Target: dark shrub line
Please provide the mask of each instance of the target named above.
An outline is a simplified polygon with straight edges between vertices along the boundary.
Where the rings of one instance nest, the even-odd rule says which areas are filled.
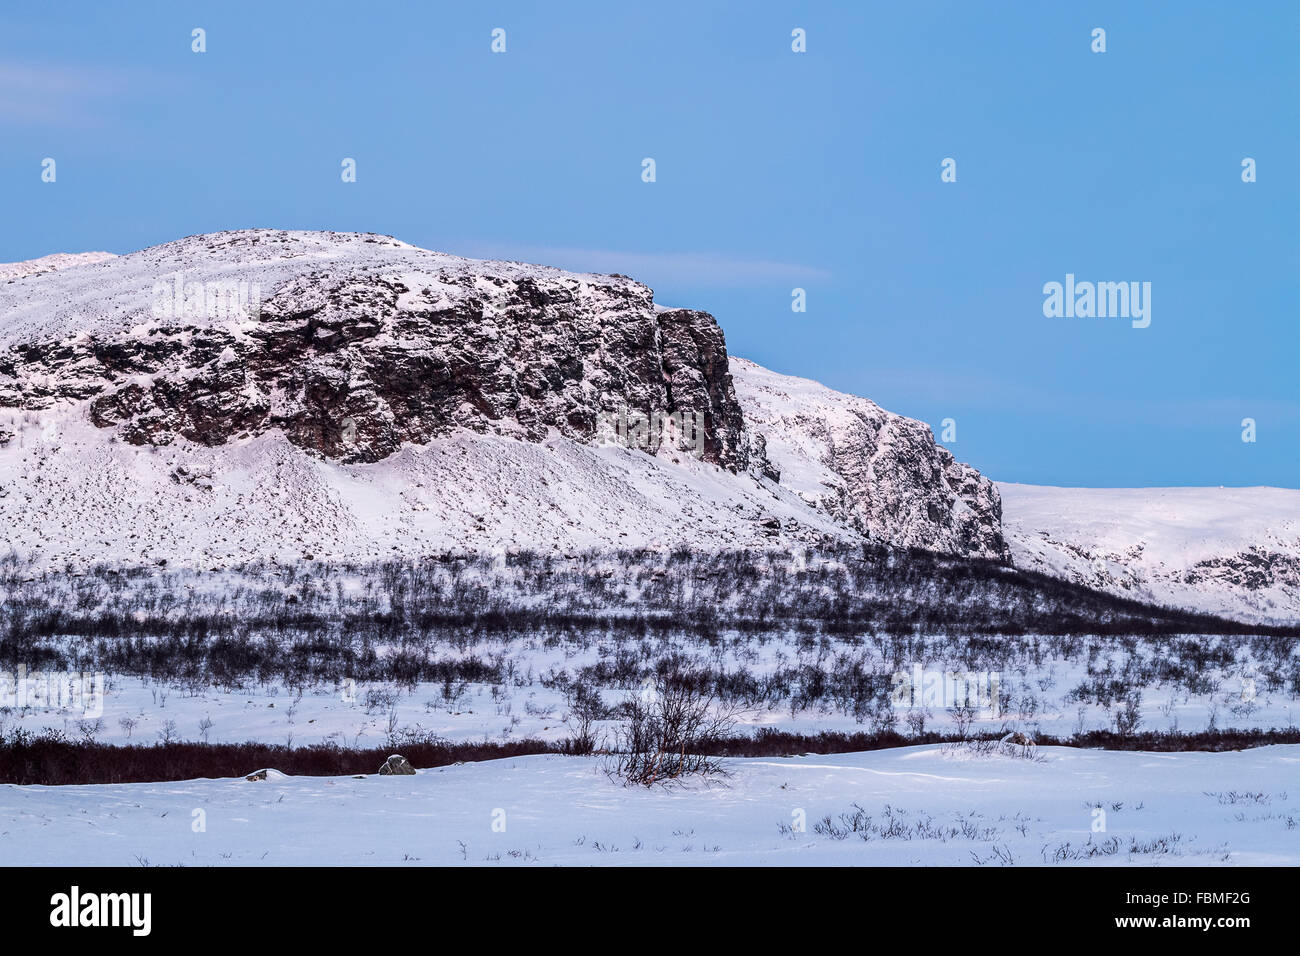
[[[503,743],[454,743],[436,740],[402,741],[380,748],[346,749],[330,743],[298,747],[256,743],[228,744],[179,743],[123,746],[68,741],[57,734],[34,736],[22,733],[0,743],[0,783],[31,785],[112,784],[240,777],[267,766],[294,776],[338,776],[375,773],[391,752],[401,752],[416,768],[427,769],[451,764],[530,755],[572,753],[571,743],[527,739]],[[894,732],[799,734],[762,729],[753,736],[736,736],[712,741],[704,750],[709,756],[770,757],[874,751],[923,744],[962,744],[961,736],[929,733],[909,738]],[[1198,733],[1156,732],[1126,735],[1097,730],[1075,738],[1038,737],[1039,746],[1065,746],[1124,751],[1176,752],[1185,751],[1224,752],[1277,744],[1300,744],[1300,729],[1206,731]],[[982,735],[967,740],[996,740],[998,735]]]
[[[273,768],[294,776],[338,776],[375,773],[391,753],[399,752],[419,769],[522,755],[565,752],[565,745],[530,739],[504,743],[453,743],[438,741],[400,742],[388,747],[350,749],[327,743],[291,748],[284,745],[249,742],[238,744],[211,744],[180,742],[122,746],[68,741],[56,735],[23,735],[0,743],[0,783],[55,785],[160,782],[208,778],[242,777],[262,768]]]

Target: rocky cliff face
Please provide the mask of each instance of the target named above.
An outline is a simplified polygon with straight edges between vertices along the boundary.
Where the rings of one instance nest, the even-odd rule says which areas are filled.
[[[181,437],[209,447],[279,428],[293,443],[333,460],[379,461],[406,443],[422,444],[459,426],[541,440],[552,430],[579,440],[595,438],[603,414],[698,415],[703,426],[703,458],[734,472],[750,466],[750,448],[729,375],[723,332],[706,312],[655,309],[650,289],[625,277],[577,275],[551,269],[456,259],[379,237],[250,231],[194,237],[115,259],[91,270],[99,301],[77,294],[70,308],[51,298],[46,316],[0,358],[0,405],[42,409],[60,398],[89,399],[91,420],[100,427],[116,427],[129,443],[167,445]],[[29,281],[0,286],[0,309],[40,291]]]
[[[57,271],[16,269],[0,285],[0,412],[0,444],[56,418],[77,435],[78,456],[98,455],[124,473],[137,467],[112,450],[89,451],[95,433],[141,448],[168,449],[167,468],[219,476],[223,460],[197,450],[284,439],[318,465],[293,464],[337,510],[334,532],[367,541],[373,506],[347,498],[364,473],[327,469],[389,463],[404,446],[423,449],[407,479],[421,489],[452,481],[470,495],[474,474],[501,456],[537,462],[532,454],[488,442],[431,445],[467,432],[561,451],[560,441],[601,448],[615,437],[659,463],[636,479],[634,497],[650,510],[632,518],[646,542],[737,544],[865,534],[884,542],[1003,558],[998,495],[989,482],[936,445],[926,425],[885,412],[873,404],[729,358],[722,330],[707,312],[656,307],[651,290],[627,277],[576,274],[539,266],[460,259],[371,235],[252,230],[193,237],[103,261],[61,262]],[[566,539],[621,544],[633,541],[612,489],[633,474],[619,457],[564,451],[574,464],[567,477],[535,463],[501,489],[498,507],[513,507],[499,534],[520,543],[534,527],[545,546],[566,546]],[[246,478],[231,475],[228,502],[217,479],[197,491],[191,483],[132,479],[155,495],[148,514],[171,514],[167,494],[221,498],[220,515],[237,506]],[[448,544],[439,528],[460,527],[452,503],[422,498],[396,521],[420,522],[425,543]],[[35,454],[80,502],[76,462],[45,440]],[[611,436],[610,424],[631,415],[652,417],[648,434]],[[674,414],[699,425],[698,443],[662,426]],[[31,461],[14,461],[15,487],[26,487]],[[465,537],[492,530],[483,512],[476,512]],[[525,500],[509,501],[525,478],[537,486]],[[567,498],[585,498],[589,514],[569,514]],[[290,463],[262,442],[259,455]],[[698,469],[714,466],[731,485]],[[312,547],[329,547],[324,527]],[[92,425],[83,435],[68,416]]]

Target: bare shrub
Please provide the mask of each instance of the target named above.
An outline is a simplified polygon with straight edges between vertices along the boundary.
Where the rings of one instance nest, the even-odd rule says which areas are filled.
[[[625,723],[616,736],[616,747],[606,772],[627,782],[646,786],[673,781],[692,775],[715,775],[723,772],[719,758],[713,755],[724,740],[731,736],[735,723],[736,711],[723,705],[687,677],[675,676],[661,678],[624,703]]]
[[[565,693],[569,712],[566,722],[571,734],[565,745],[567,752],[577,755],[591,754],[596,748],[595,722],[607,717],[607,710],[598,691],[586,684],[576,683]]]

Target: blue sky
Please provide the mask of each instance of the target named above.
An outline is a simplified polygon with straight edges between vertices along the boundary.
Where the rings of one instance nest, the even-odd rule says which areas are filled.
[[[931,424],[956,419],[955,454],[998,480],[1098,486],[1300,484],[1300,203],[1295,168],[1300,161],[1300,3],[1152,3],[577,3],[170,3],[9,5],[0,17],[0,261],[99,248],[121,253],[194,233],[253,226],[373,231],[454,253],[628,273],[654,287],[658,301],[713,311],[735,354],[854,393]],[[1135,330],[1127,320],[1044,318],[1042,285],[1070,273],[1082,280],[1151,282],[1151,327]],[[357,159],[357,183],[340,182],[341,158]],[[56,158],[57,183],[40,182],[42,158]],[[207,53],[191,53],[192,28],[207,30]],[[790,51],[792,28],[807,30],[807,53]],[[1258,182],[1241,182],[1242,158],[1257,160]],[[807,289],[807,312],[790,311],[793,287]],[[957,182],[939,181],[944,157],[957,160]],[[494,27],[506,29],[507,53],[490,52]],[[656,159],[657,182],[641,182],[642,158]],[[1106,53],[1091,52],[1093,28],[1106,29]],[[1257,420],[1257,442],[1240,440],[1245,417]]]

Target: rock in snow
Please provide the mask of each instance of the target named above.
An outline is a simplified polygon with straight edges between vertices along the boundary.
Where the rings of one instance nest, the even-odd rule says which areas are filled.
[[[378,773],[382,775],[414,775],[416,771],[405,757],[401,755],[395,754],[388,757],[384,764],[380,766]]]
[[[53,564],[105,559],[207,563],[277,555],[363,558],[424,553],[436,548],[698,546],[766,546],[860,537],[954,553],[1006,557],[994,485],[934,443],[927,425],[883,411],[873,404],[729,358],[722,330],[707,312],[657,307],[650,289],[626,277],[577,274],[541,266],[460,259],[376,235],[246,230],[192,237],[122,256],[0,283],[0,410],[0,489],[0,515],[14,530],[10,544]],[[656,422],[637,440],[611,433],[610,424],[632,415]],[[661,425],[673,416],[701,424],[697,445]]]
[[[248,782],[258,782],[262,781],[287,779],[288,775],[272,768],[264,768],[255,771],[245,776],[244,780]]]

